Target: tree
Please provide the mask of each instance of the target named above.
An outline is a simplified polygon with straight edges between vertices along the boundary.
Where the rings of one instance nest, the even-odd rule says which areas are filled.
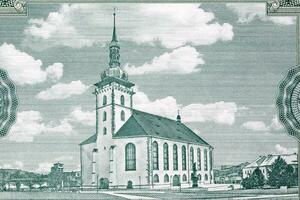
[[[295,180],[297,180],[297,172],[295,172],[294,168],[286,163],[285,160],[278,156],[278,157],[271,166],[269,171],[268,184],[271,186],[278,187],[285,186],[290,187],[297,184]]]
[[[198,179],[196,167],[196,163],[193,163],[192,168],[191,178],[192,182],[192,187],[198,187]]]
[[[247,189],[257,188],[261,188],[264,184],[265,183],[265,179],[263,174],[261,170],[258,168],[256,168],[250,176],[244,179],[243,178],[242,185],[243,187]]]

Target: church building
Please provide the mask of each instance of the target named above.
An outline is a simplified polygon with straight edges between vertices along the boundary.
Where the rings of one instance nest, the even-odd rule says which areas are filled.
[[[213,162],[213,147],[201,138],[183,123],[179,114],[175,120],[134,109],[133,101],[134,95],[133,87],[135,83],[129,82],[127,73],[121,68],[120,61],[120,47],[117,38],[114,12],[114,22],[112,38],[109,47],[109,64],[106,70],[101,73],[101,80],[95,84],[96,112],[96,133],[81,143],[80,144],[80,151],[82,182],[83,187],[93,187],[100,184],[100,180],[108,180],[110,188],[121,188],[130,185],[134,188],[145,187],[151,188],[166,187],[171,187],[179,185],[188,187],[192,185],[191,175],[193,171],[193,165],[196,170],[199,185],[208,184],[213,183],[213,174],[212,170]]]

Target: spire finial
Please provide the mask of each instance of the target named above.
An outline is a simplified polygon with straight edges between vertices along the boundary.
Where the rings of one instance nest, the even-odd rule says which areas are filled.
[[[181,118],[179,109],[178,109],[177,122],[181,122]]]
[[[116,12],[116,8],[114,8],[113,17],[114,15],[113,28],[113,32],[112,41],[117,41],[116,29],[115,20]]]

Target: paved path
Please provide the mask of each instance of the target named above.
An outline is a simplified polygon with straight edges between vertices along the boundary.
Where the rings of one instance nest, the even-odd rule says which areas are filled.
[[[115,196],[124,198],[134,200],[144,200],[142,199],[149,200],[154,200],[155,198],[140,196],[138,196],[130,194],[125,194],[117,192],[102,192],[102,193]]]
[[[235,200],[245,200],[260,199],[273,199],[271,198],[275,199],[273,198],[280,199],[298,199],[298,194],[286,194],[284,195],[261,195],[250,197],[237,197],[232,199]]]

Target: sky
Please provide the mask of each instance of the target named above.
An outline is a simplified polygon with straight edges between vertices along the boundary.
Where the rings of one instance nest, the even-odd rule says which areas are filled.
[[[292,17],[271,17],[265,16],[265,3],[204,3],[199,4],[30,4],[28,17],[1,17],[0,42],[0,67],[6,69],[17,87],[20,104],[16,123],[6,137],[0,139],[0,168],[15,168],[42,173],[47,173],[54,162],[63,162],[67,171],[80,170],[79,143],[95,133],[95,98],[93,94],[93,84],[99,81],[101,72],[108,67],[108,45],[111,39],[113,16],[113,7],[117,9],[116,21],[118,38],[121,46],[121,66],[129,75],[129,80],[135,83],[134,108],[175,119],[179,109],[183,122],[214,147],[214,165],[219,166],[254,161],[259,155],[295,153],[297,149],[297,141],[287,136],[285,129],[278,121],[275,103],[278,83],[284,76],[288,69],[296,65],[296,20]]]

